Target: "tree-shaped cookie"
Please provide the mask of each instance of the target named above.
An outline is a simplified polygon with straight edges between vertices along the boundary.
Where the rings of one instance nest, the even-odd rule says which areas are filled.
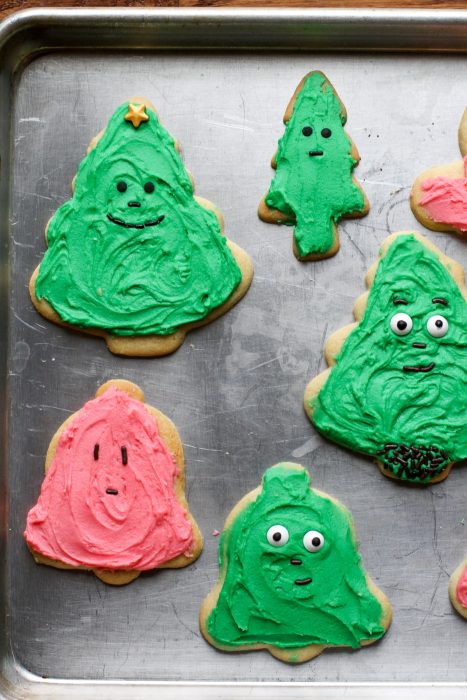
[[[410,200],[413,213],[424,226],[432,230],[454,232],[467,235],[467,107],[461,119],[458,135],[459,145],[463,159],[449,164],[434,166],[422,173],[415,181],[411,193]]]
[[[449,584],[449,595],[453,606],[459,614],[465,618],[467,618],[467,559],[465,559],[452,575]]]
[[[310,488],[310,476],[302,466],[284,462],[265,471],[261,486],[248,494],[236,505],[228,517],[220,542],[220,578],[204,602],[200,614],[201,629],[207,641],[223,651],[244,651],[266,649],[280,660],[296,663],[311,659],[328,647],[344,646],[356,648],[373,643],[384,634],[391,621],[391,608],[387,599],[366,574],[361,564],[351,515],[340,502],[323,493]]]
[[[330,368],[313,379],[305,392],[305,409],[311,421],[324,436],[351,449],[374,457],[385,475],[411,482],[424,483],[440,481],[447,477],[453,464],[467,458],[467,308],[463,269],[418,233],[402,232],[389,236],[382,245],[379,262],[371,267],[365,279],[370,290],[357,300],[354,311],[357,322],[337,331],[326,343],[325,355]]]
[[[121,355],[164,355],[180,347],[188,330],[209,322],[227,311],[246,293],[252,278],[252,265],[246,253],[223,235],[223,221],[220,212],[209,202],[194,196],[192,179],[184,167],[174,140],[162,126],[150,102],[141,100],[137,104],[125,103],[116,110],[105,129],[93,140],[74,181],[74,196],[59,208],[48,224],[46,233],[48,249],[30,281],[31,298],[38,311],[51,321],[104,337],[110,350]]]
[[[258,215],[264,222],[295,226],[293,251],[300,260],[316,260],[334,255],[339,248],[337,222],[344,217],[365,216],[369,207],[365,194],[353,175],[354,167],[359,163],[359,155],[356,147],[344,129],[347,117],[345,108],[330,82],[322,72],[315,71],[306,75],[299,84],[287,107],[283,120],[286,126],[284,135],[280,139],[277,152],[272,160],[272,167],[277,170],[267,194],[259,205]]]
[[[38,501],[28,514],[24,536],[36,562],[61,568],[90,569],[106,583],[118,585],[130,582],[143,571],[159,568],[180,568],[192,563],[199,555],[202,545],[201,533],[189,511],[184,492],[184,461],[182,445],[175,426],[163,413],[144,403],[144,395],[138,386],[124,380],[112,380],[99,388],[94,399],[87,402],[82,409],[68,418],[53,437],[48,450],[45,464],[46,474]]]

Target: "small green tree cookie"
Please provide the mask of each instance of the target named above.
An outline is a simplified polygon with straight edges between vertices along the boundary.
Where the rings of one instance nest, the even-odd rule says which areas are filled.
[[[374,642],[383,636],[391,621],[391,608],[388,600],[365,573],[357,549],[353,522],[350,514],[341,503],[324,493],[311,489],[309,475],[302,466],[291,463],[282,463],[270,468],[265,472],[261,486],[244,497],[235,507],[227,519],[220,543],[219,559],[220,573],[218,583],[204,601],[200,614],[201,629],[207,641],[223,651],[244,651],[264,649],[283,661],[298,663],[311,659],[328,647],[341,646],[357,648]]]
[[[331,84],[324,74],[319,71],[314,71],[303,78],[289,103],[284,116],[285,132],[279,143],[279,147],[272,161],[272,167],[277,170],[267,194],[260,203],[258,213],[261,220],[275,224],[284,223],[294,227],[294,253],[301,260],[316,260],[334,255],[339,249],[337,222],[344,217],[364,216],[368,211],[369,206],[364,192],[351,173],[360,160],[357,149],[343,127],[348,118],[345,108]]]
[[[413,483],[438,482],[447,477],[453,464],[467,458],[467,295],[462,267],[446,256],[419,233],[401,232],[392,235],[382,244],[380,261],[371,268],[367,276],[368,293],[357,301],[354,312],[357,322],[336,332],[326,343],[325,355],[330,368],[313,379],[305,391],[305,409],[311,421],[324,436],[344,446],[374,457],[385,475]]]
[[[353,170],[359,161],[359,155],[356,147],[344,129],[347,117],[345,108],[330,82],[322,72],[315,71],[306,75],[297,87],[284,115],[285,131],[271,164],[276,171],[268,193],[260,204],[258,212],[261,219],[269,223],[294,225],[294,253],[301,260],[314,260],[332,256],[339,250],[337,223],[341,218],[363,216],[368,212],[369,206],[365,194],[353,175]]]

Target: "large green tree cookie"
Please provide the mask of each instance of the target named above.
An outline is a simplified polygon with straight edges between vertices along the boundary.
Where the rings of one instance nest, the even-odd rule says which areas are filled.
[[[374,457],[385,475],[413,483],[438,482],[447,477],[453,464],[467,458],[467,295],[462,267],[446,256],[419,233],[401,232],[388,237],[382,245],[379,262],[369,270],[366,281],[370,291],[357,300],[354,312],[357,322],[338,331],[326,343],[325,354],[330,368],[312,380],[305,393],[305,410],[317,429],[329,439],[357,451]]]
[[[75,180],[73,197],[59,208],[49,223],[46,233],[48,248],[40,265],[31,278],[30,291],[33,304],[47,319],[91,333],[104,336],[111,352],[128,355],[163,355],[176,349],[183,341],[187,330],[208,322],[225,312],[245,294],[252,279],[252,266],[246,253],[223,235],[223,218],[211,203],[194,196],[192,179],[184,167],[175,141],[161,125],[151,103],[140,99],[137,103],[125,103],[116,110],[105,129],[92,143],[87,155],[81,163]]]
[[[277,170],[267,194],[260,204],[258,212],[261,219],[269,223],[295,225],[293,253],[301,260],[313,260],[328,257],[336,253],[339,248],[337,222],[344,217],[365,216],[369,207],[365,194],[353,175],[353,170],[359,161],[359,155],[356,147],[344,129],[347,117],[345,108],[330,82],[322,72],[315,71],[306,75],[297,87],[284,115],[285,131],[271,165]]]
[[[228,516],[221,539],[219,556],[220,576],[217,584],[204,601],[200,614],[201,629],[207,641],[223,651],[242,651],[265,649],[278,658],[293,663],[309,660],[323,651],[326,647],[345,646],[355,648],[374,642],[384,634],[391,621],[390,603],[363,570],[357,548],[352,517],[343,505],[328,495],[310,488],[310,477],[303,467],[290,463],[282,463],[270,468],[265,472],[261,486],[244,497]]]

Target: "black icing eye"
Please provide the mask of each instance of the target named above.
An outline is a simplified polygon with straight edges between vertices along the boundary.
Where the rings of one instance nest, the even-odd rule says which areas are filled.
[[[328,138],[330,137],[332,133],[330,129],[328,128],[323,128],[321,132],[321,136],[324,138]]]
[[[126,447],[121,447],[122,464],[126,466],[128,462],[127,449]]]
[[[289,536],[288,529],[281,525],[272,525],[268,530],[266,536],[269,543],[270,544],[276,547],[283,546],[288,542]]]
[[[307,137],[310,136],[313,132],[313,131],[312,127],[308,126],[304,126],[302,130],[302,134]]]
[[[149,194],[153,192],[154,192],[155,187],[153,183],[151,182],[147,182],[146,184],[145,182],[144,188],[145,192]]]
[[[127,184],[123,181],[119,181],[116,186],[117,190],[121,193],[125,192],[127,189]]]
[[[94,448],[93,457],[94,455],[94,460],[97,461],[99,456],[99,444],[95,444]]]

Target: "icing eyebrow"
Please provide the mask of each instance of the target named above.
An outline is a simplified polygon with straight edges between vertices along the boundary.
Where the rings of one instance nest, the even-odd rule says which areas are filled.
[[[93,457],[94,455],[94,460],[97,461],[99,456],[99,444],[95,444],[94,448]]]
[[[123,465],[127,465],[128,460],[127,453],[127,448],[125,447],[121,447],[122,463]]]
[[[445,306],[449,305],[448,304],[447,300],[444,298],[440,297],[436,297],[432,299],[432,303],[439,303],[444,305]]]
[[[393,305],[399,305],[399,304],[403,305],[407,305],[408,304],[407,300],[406,300],[402,298],[397,298],[393,299]]]

